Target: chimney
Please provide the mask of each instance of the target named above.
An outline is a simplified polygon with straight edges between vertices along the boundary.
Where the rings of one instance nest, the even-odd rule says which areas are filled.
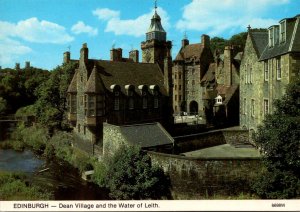
[[[63,63],[69,63],[70,61],[70,52],[68,51],[66,52],[64,52],[63,55]]]
[[[189,40],[185,38],[181,41],[182,44],[182,48],[188,45],[189,45]]]
[[[20,63],[16,63],[15,65],[15,69],[18,70],[20,70]]]
[[[133,60],[133,62],[134,62],[138,63],[139,61],[139,51],[137,50],[131,50],[129,53],[129,58]]]
[[[88,48],[86,43],[85,42],[82,46],[81,50],[80,51],[80,59],[82,62],[82,60],[86,63],[88,60]]]
[[[114,49],[114,48],[110,50],[110,60],[113,61],[122,61],[122,49],[120,48]]]
[[[224,53],[224,66],[225,72],[224,70],[225,75],[224,78],[224,82],[225,86],[231,86],[232,84],[232,47],[230,46],[225,46]]]
[[[30,61],[26,61],[25,64],[25,69],[29,69],[30,67]]]
[[[207,35],[203,34],[201,37],[201,45],[205,48],[209,48],[210,46],[210,37]]]

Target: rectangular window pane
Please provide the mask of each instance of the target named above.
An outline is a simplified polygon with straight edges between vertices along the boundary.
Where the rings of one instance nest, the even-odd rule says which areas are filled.
[[[265,81],[268,81],[269,77],[269,71],[268,67],[269,69],[268,65],[268,61],[265,61],[264,64],[264,77]]]

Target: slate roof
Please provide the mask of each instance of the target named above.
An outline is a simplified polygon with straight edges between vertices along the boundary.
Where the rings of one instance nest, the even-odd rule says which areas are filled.
[[[212,63],[209,65],[209,69],[208,70],[203,77],[201,81],[201,83],[204,82],[214,82],[215,80],[215,72],[217,65],[216,63]]]
[[[174,143],[174,140],[166,130],[162,127],[160,123],[151,123],[147,124],[133,125],[124,126],[120,126],[120,130],[121,134],[125,137],[130,144],[134,145],[138,145],[143,148],[158,146],[172,144]]]
[[[184,47],[180,49],[180,50],[175,59],[175,61],[186,60],[192,59],[193,57],[197,61],[199,60],[202,54],[204,48],[202,44],[201,46],[201,43],[196,43],[198,44],[191,44]]]
[[[99,92],[99,87],[103,86],[108,90],[110,90],[110,86],[115,84],[120,86],[123,93],[125,93],[125,85],[131,85],[135,86],[135,90],[137,93],[139,85],[146,85],[150,88],[150,85],[155,85],[159,86],[159,91],[164,95],[168,95],[164,83],[164,77],[162,72],[158,64],[148,63],[121,62],[117,61],[95,60],[89,60],[87,64],[86,63],[87,71],[91,73],[89,78],[87,84],[86,92]],[[76,86],[76,77],[75,74],[70,85],[68,91],[69,92],[73,91]]]
[[[285,54],[289,52],[300,52],[300,22],[300,16],[298,15],[297,17],[291,18],[286,19],[286,41],[283,43],[278,43],[273,46],[274,47],[269,47],[267,44],[265,48],[260,57],[260,61],[276,57]]]
[[[252,41],[254,48],[258,57],[260,57],[265,48],[268,43],[268,32],[265,28],[265,30],[255,31],[255,28],[254,30],[250,30],[250,37]]]
[[[223,104],[226,105],[227,105],[236,91],[238,90],[239,86],[240,85],[234,85],[228,86],[222,85],[218,85],[216,89],[217,89],[219,95],[223,96],[226,98],[223,100]]]
[[[88,93],[103,93],[104,91],[104,86],[101,78],[96,66],[95,65],[90,76],[87,82],[86,88],[85,92]]]
[[[77,93],[77,70],[76,70],[73,77],[71,82],[68,88],[67,92],[70,93]]]

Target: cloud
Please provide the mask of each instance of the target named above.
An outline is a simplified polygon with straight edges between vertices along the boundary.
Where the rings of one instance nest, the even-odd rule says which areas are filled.
[[[16,24],[2,21],[0,21],[0,36],[5,37],[11,37],[20,38],[26,41],[37,43],[48,43],[61,44],[69,42],[75,39],[67,33],[64,27],[59,25],[55,23],[49,22],[44,20],[40,21],[35,17],[20,21]]]
[[[7,38],[3,38],[5,39],[1,39],[0,46],[1,51],[0,52],[0,64],[3,65],[7,65],[16,61],[17,61],[19,56],[27,54],[33,51],[32,50],[32,49],[24,45],[23,46],[20,42]]]
[[[98,34],[98,30],[97,29],[90,26],[84,24],[84,22],[80,21],[79,21],[74,25],[72,26],[71,31],[76,34],[86,33],[90,36],[96,36]]]
[[[183,8],[183,12],[182,17],[176,24],[176,28],[182,31],[187,30],[205,31],[207,33],[214,36],[226,31],[239,31],[243,28],[245,30],[247,25],[251,23],[251,26],[256,28],[261,27],[267,27],[278,22],[277,20],[269,19],[265,19],[260,15],[275,7],[289,2],[289,0],[250,0],[252,1],[244,0],[192,0],[192,2],[188,4]]]
[[[93,11],[93,14],[99,18],[100,20],[108,22],[107,23],[105,28],[105,32],[112,32],[117,35],[128,35],[137,37],[145,35],[145,33],[150,25],[150,21],[154,13],[154,9],[149,12],[149,13],[141,15],[135,19],[131,19],[123,20],[120,17],[120,11],[116,11],[108,9],[109,8],[105,8],[103,9],[97,9]],[[159,7],[157,11],[161,18],[163,27],[166,30],[170,28],[169,17],[166,11]]]
[[[97,16],[100,20],[109,20],[115,18],[119,18],[120,14],[120,11],[117,11],[111,10],[107,8],[102,8],[104,9],[97,9],[92,12],[93,14],[93,15]]]

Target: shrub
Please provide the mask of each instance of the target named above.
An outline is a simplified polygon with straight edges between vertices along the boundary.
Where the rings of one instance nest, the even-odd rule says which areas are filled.
[[[108,162],[107,168],[107,184],[110,190],[110,196],[115,199],[160,199],[164,197],[170,198],[170,190],[169,192],[170,183],[169,179],[165,176],[163,170],[156,166],[152,166],[151,159],[144,151],[137,147],[130,147],[122,146],[116,152]]]

